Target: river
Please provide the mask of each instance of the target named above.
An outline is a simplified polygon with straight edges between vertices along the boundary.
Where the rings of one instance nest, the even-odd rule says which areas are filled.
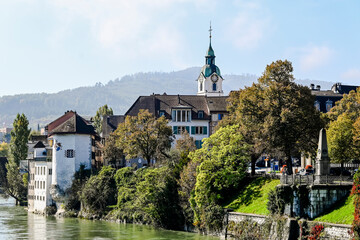
[[[138,240],[153,240],[157,239],[166,240],[214,240],[219,238],[191,233],[156,229],[148,226],[128,224],[121,224],[112,222],[100,221],[93,221],[74,218],[64,218],[46,217],[39,215],[29,213],[22,207],[16,207],[14,199],[5,199],[0,196],[0,239],[34,239],[38,240],[45,239],[94,239],[99,240],[105,239]]]

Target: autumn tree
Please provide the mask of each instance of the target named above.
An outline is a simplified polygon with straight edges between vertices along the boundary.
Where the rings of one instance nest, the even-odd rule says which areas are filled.
[[[240,123],[240,131],[244,137],[245,141],[252,146],[251,150],[253,167],[256,159],[262,152],[284,155],[288,166],[288,174],[292,174],[292,166],[291,155],[303,151],[312,153],[316,148],[318,133],[323,126],[323,122],[320,117],[320,113],[314,107],[314,99],[309,88],[296,84],[292,74],[293,68],[291,62],[278,60],[267,66],[263,74],[258,80],[258,82],[249,87],[234,93],[230,96],[230,110],[229,122]]]
[[[108,107],[108,106],[106,103],[105,105],[101,107],[97,110],[96,114],[93,119],[93,124],[96,131],[99,135],[102,131],[102,126],[103,118],[104,116],[113,115],[113,111],[112,108]]]
[[[119,148],[121,148],[128,159],[139,157],[144,158],[150,167],[151,160],[156,160],[167,155],[167,151],[170,149],[173,136],[171,127],[167,125],[167,121],[164,116],[157,119],[147,110],[141,110],[137,116],[127,116],[124,122],[119,124],[118,128],[114,132],[117,138],[116,143]]]
[[[336,102],[335,105],[327,114],[331,121],[335,121],[340,115],[345,114],[353,121],[355,121],[359,116],[360,118],[360,93],[352,90],[348,94],[344,94],[342,99]]]
[[[112,134],[110,134],[110,135],[106,140],[105,144],[103,147],[103,159],[109,163],[115,166],[118,165],[115,163],[120,163],[120,165],[121,165],[123,158],[123,150],[119,148],[119,147],[116,143],[116,135]]]
[[[349,116],[345,113],[342,113],[336,120],[331,122],[327,131],[327,135],[329,152],[329,156],[332,161],[336,163],[340,163],[343,168],[343,164],[349,161],[355,157],[355,153],[354,138],[355,129],[353,125],[353,122]]]
[[[6,164],[7,172],[7,181],[8,183],[5,192],[9,195],[16,199],[17,203],[22,202],[26,200],[27,190],[27,179],[20,174],[19,170],[20,160],[24,160],[27,158],[28,148],[27,144],[29,136],[31,130],[28,128],[29,122],[24,114],[17,114],[17,116],[13,123],[13,129],[11,133],[10,151],[8,163]]]

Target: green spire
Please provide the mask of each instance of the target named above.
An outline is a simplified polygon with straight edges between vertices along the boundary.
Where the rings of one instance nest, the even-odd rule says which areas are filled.
[[[212,36],[211,33],[213,29],[211,27],[211,23],[210,21],[209,38],[210,42],[209,43],[209,48],[207,52],[207,56],[215,57],[214,50],[212,48],[211,44],[211,40]]]

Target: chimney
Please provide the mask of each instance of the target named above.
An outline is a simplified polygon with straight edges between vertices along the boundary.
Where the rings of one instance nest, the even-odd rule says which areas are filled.
[[[310,84],[310,89],[313,90],[314,90],[315,85],[314,84]]]
[[[321,87],[320,85],[317,85],[316,88],[317,91],[320,91]]]

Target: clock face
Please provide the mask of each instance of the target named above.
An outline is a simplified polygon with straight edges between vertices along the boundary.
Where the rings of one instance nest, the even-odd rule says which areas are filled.
[[[214,75],[211,76],[211,80],[213,81],[217,81],[218,80],[218,76],[214,74]]]

